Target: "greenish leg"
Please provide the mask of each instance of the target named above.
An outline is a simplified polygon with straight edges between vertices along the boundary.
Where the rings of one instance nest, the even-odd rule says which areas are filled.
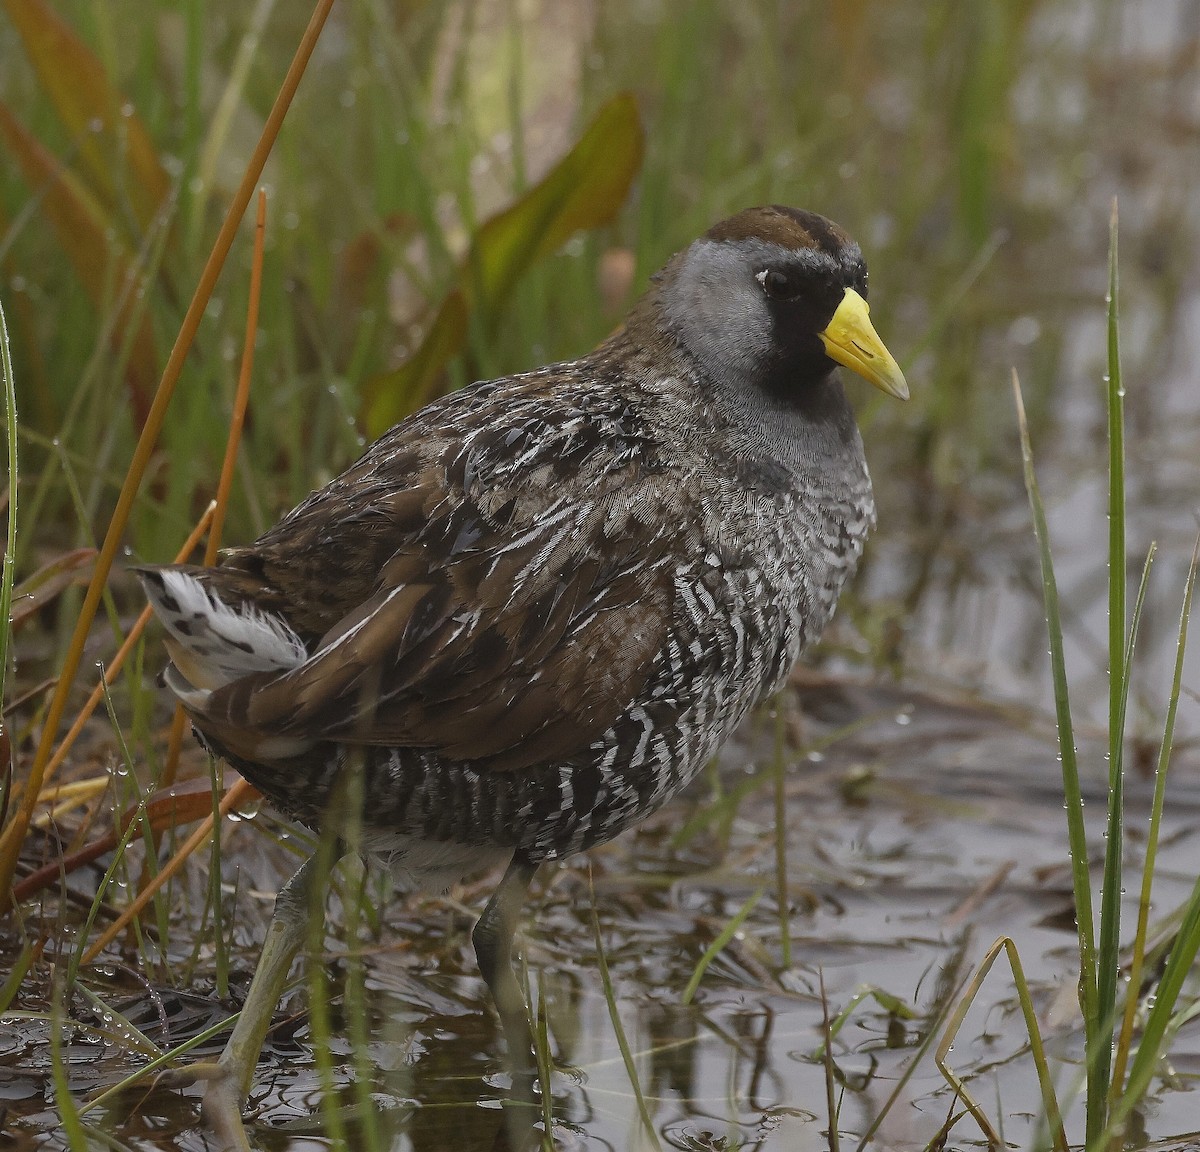
[[[501,1021],[515,1078],[531,1076],[534,1070],[532,1053],[533,1043],[524,996],[512,962],[513,943],[519,915],[537,866],[515,856],[473,930],[472,939],[481,973],[490,990]]]
[[[521,910],[537,867],[517,855],[513,859],[475,926],[472,937],[480,971],[491,992],[501,1023],[508,1051],[512,1081],[504,1127],[508,1148],[518,1152],[529,1147],[534,1120],[538,1114],[534,1094],[536,1067],[533,1054],[534,1043],[524,993],[515,971],[512,955],[515,933]]]
[[[273,914],[249,991],[233,1031],[218,1061],[218,1074],[212,1078],[204,1096],[204,1112],[225,1147],[244,1152],[250,1148],[241,1117],[241,1111],[252,1084],[255,1068],[275,1009],[285,988],[292,963],[307,934],[308,890],[315,859],[308,859],[278,893]]]

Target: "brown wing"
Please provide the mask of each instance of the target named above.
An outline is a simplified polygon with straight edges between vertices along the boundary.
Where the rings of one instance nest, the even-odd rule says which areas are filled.
[[[666,641],[673,608],[676,536],[688,533],[677,509],[661,510],[663,485],[647,482],[643,460],[574,459],[566,486],[527,461],[518,476],[478,483],[478,443],[403,462],[404,479],[378,466],[339,491],[340,480],[308,501],[255,547],[231,556],[228,575],[235,584],[254,572],[262,604],[285,612],[300,631],[328,623],[309,660],[291,673],[250,675],[214,693],[198,722],[264,739],[272,736],[428,748],[495,769],[513,770],[580,751],[610,726],[644,685]],[[543,427],[528,430],[551,473],[564,456]],[[672,523],[671,539],[647,528]]]

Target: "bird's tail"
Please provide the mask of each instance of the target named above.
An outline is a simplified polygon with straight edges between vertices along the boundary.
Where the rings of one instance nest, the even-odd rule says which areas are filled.
[[[190,711],[202,711],[211,692],[252,673],[287,671],[303,663],[309,657],[305,645],[283,618],[244,602],[226,603],[212,578],[212,569],[184,566],[143,566],[135,569],[153,609],[166,631],[166,645],[173,665],[166,672],[167,683]]]

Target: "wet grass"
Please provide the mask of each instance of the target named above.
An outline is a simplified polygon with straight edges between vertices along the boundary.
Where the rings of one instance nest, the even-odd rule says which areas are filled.
[[[605,5],[589,28],[569,5],[530,21],[484,5],[392,7],[362,0],[339,7],[328,55],[316,55],[267,168],[271,205],[258,340],[258,375],[244,449],[232,448],[255,263],[236,208],[210,253],[210,238],[301,32],[295,11],[190,3],[156,12],[158,27],[122,5],[64,4],[59,8],[134,110],[81,137],[25,38],[0,23],[0,99],[87,189],[105,227],[63,223],[56,169],[0,168],[0,298],[14,317],[15,372],[4,357],[10,490],[3,587],[76,546],[124,546],[151,560],[169,556],[201,515],[219,473],[231,539],[246,539],[357,453],[364,394],[419,344],[432,316],[459,286],[469,292],[488,250],[467,244],[500,209],[521,199],[620,89],[635,90],[648,139],[636,186],[617,215],[521,270],[501,304],[471,310],[444,385],[577,353],[608,331],[646,274],[718,216],[751,201],[784,200],[826,210],[860,236],[872,262],[875,318],[922,382],[909,412],[862,407],[885,533],[824,659],[923,674],[922,653],[960,635],[923,619],[929,603],[949,605],[1012,540],[983,541],[980,522],[1005,521],[1019,483],[1016,440],[999,376],[1015,361],[1028,388],[1027,453],[1075,431],[1064,394],[1095,262],[1062,221],[1097,207],[1095,168],[1058,163],[1064,124],[1020,111],[1066,62],[1113,60],[1114,4],[1073,44],[1058,3],[735,6],[705,0],[672,17],[630,4]],[[879,740],[879,730],[938,711],[877,693],[855,711],[788,730],[790,699],[763,725],[762,742],[711,775],[709,802],[691,801],[599,860],[595,893],[567,866],[533,904],[528,933],[546,1138],[623,1144],[638,1124],[649,1146],[783,1148],[793,1112],[837,1146],[839,1129],[864,1145],[972,1140],[929,1055],[955,1005],[966,1022],[953,1059],[984,1131],[1007,1135],[1000,1116],[1045,1107],[1039,1147],[1057,1130],[1042,1059],[1034,1083],[986,1095],[998,1068],[1031,1064],[1005,1027],[1006,1056],[967,1042],[979,1005],[958,995],[973,964],[1025,956],[1020,1015],[1034,1036],[1065,967],[1045,961],[1046,891],[999,931],[1027,942],[986,950],[944,909],[936,944],[920,929],[926,871],[975,909],[995,898],[972,862],[986,823],[953,807],[984,804],[991,779],[948,771],[908,781],[953,847],[968,884],[901,830],[931,827],[900,791],[898,758],[930,752]],[[17,635],[6,629],[6,722],[17,781],[33,796],[35,743],[45,769],[59,720],[74,714],[73,669],[131,639],[128,663],[92,695],[109,719],[86,723],[62,773],[107,792],[38,830],[31,805],[19,847],[34,861],[116,830],[103,877],[65,876],[84,891],[82,915],[44,889],[17,911],[0,1003],[14,1021],[47,1021],[53,1100],[71,1147],[122,1138],[107,1096],[76,1109],[77,1083],[111,1084],[148,1059],[142,1045],[120,1040],[94,1082],[64,1034],[114,997],[90,970],[106,922],[183,838],[152,797],[175,777],[152,676],[162,657],[134,636],[129,588],[97,581],[85,601],[68,585]],[[1108,326],[1107,832],[1096,939],[1084,799],[1092,783],[1075,750],[1098,694],[1072,715],[1066,671],[1085,604],[1057,600],[1045,514],[1037,500],[1082,976],[1086,1143],[1100,1150],[1164,1083],[1161,1061],[1196,997],[1186,978],[1200,938],[1200,898],[1180,893],[1178,854],[1161,867],[1156,904],[1178,902],[1176,941],[1158,969],[1148,963],[1151,887],[1164,833],[1186,839],[1189,819],[1169,814],[1165,783],[1185,676],[1186,607],[1181,620],[1145,843],[1129,836],[1124,764],[1137,623],[1153,624],[1156,590],[1145,581],[1128,613],[1124,405],[1117,333],[1114,244]],[[421,1132],[417,1100],[462,1138],[477,1100],[501,1101],[488,1081],[489,1023],[460,926],[432,907],[404,903],[399,935],[413,946],[419,975],[389,997],[373,986],[382,930],[376,889],[343,876],[336,885],[340,945],[313,915],[307,1001],[321,1132],[337,1146],[387,1147],[397,1131]],[[190,861],[103,955],[147,972],[156,998],[199,981],[222,996],[256,936],[252,875],[280,880],[242,826],[212,837],[206,866]],[[1133,188],[1134,273],[1169,318],[1191,290],[1169,261],[1171,205],[1142,213]],[[158,403],[138,366],[189,324],[197,336],[159,437],[137,439],[136,416]],[[1122,855],[1140,850],[1145,860],[1127,985],[1121,982]],[[409,1061],[395,1077],[377,1072],[379,1022],[389,1008],[402,1014]],[[1061,1015],[1049,1043],[1069,1128],[1078,1045]],[[148,211],[133,186],[154,167],[129,144],[143,123],[173,190]],[[195,1114],[148,1099],[139,1114],[188,1140]],[[169,1043],[178,1056],[217,1030],[194,1021]],[[1096,107],[1135,99],[1079,73]],[[916,1137],[893,1135],[902,1102],[921,1116]],[[215,773],[209,810],[219,830],[230,799]],[[1040,148],[1041,173],[1016,162],[1016,140]],[[18,803],[5,776],[0,806],[10,836]],[[36,1046],[3,1056],[6,1068],[40,1065]],[[1011,747],[1027,717],[1002,746],[1006,764],[1045,753]],[[984,708],[963,721],[976,737],[994,736]],[[216,771],[184,745],[185,777]],[[1040,177],[1060,183],[1052,204],[1027,191]],[[557,1002],[552,974],[575,982],[574,1003]],[[580,1084],[562,1082],[573,1053],[585,1053]],[[211,254],[225,245],[232,266],[218,284]],[[797,790],[796,776],[819,778],[831,796]],[[1003,858],[1024,842],[1013,829],[994,846]],[[1105,163],[1107,141],[1071,142]],[[879,827],[895,829],[895,843],[872,854]],[[798,805],[823,814],[795,834]],[[817,845],[817,880],[798,892]],[[876,933],[881,905],[899,926]],[[996,909],[969,919],[996,930]]]
[[[1093,911],[1090,859],[1057,587],[1048,527],[1035,473],[1020,388],[1014,377],[1026,478],[1039,545],[1049,636],[1079,944],[1080,999],[1085,1029],[1085,1068],[1086,1139],[1089,1147],[1102,1147],[1119,1138],[1122,1122],[1143,1100],[1147,1083],[1125,1080],[1135,1018],[1143,992],[1139,979],[1146,943],[1150,895],[1185,654],[1197,551],[1187,573],[1171,691],[1158,758],[1130,975],[1122,1004],[1117,981],[1124,969],[1121,937],[1126,815],[1125,786],[1126,715],[1132,679],[1131,668],[1154,548],[1149,549],[1132,616],[1127,614],[1125,434],[1124,411],[1125,396],[1120,355],[1116,204],[1111,219],[1107,303],[1107,355],[1105,400],[1108,436],[1108,498],[1109,681],[1108,784],[1098,927]],[[1167,995],[1156,996],[1151,1012],[1156,1026],[1143,1032],[1134,1064],[1141,1072],[1165,1056],[1163,1023],[1185,1007],[1177,1001],[1182,985],[1173,982]],[[1192,968],[1200,938],[1177,937],[1167,963],[1183,971]],[[1022,1001],[1038,1057],[1042,1046],[1026,991]],[[1186,924],[1200,912],[1200,886],[1182,913]],[[1039,1058],[1039,1076],[1045,1098],[1054,1101],[1044,1060]],[[1057,1104],[1050,1103],[1048,1121],[1057,1130],[1061,1124]],[[1024,984],[1011,950],[1017,984]],[[1065,1148],[1065,1134],[1057,1142]]]
[[[661,1152],[661,1144],[642,1088],[638,1069],[620,1013],[605,952],[600,923],[595,913],[595,888],[589,884],[593,912],[592,925],[598,971],[614,1035],[635,1100],[643,1137],[655,1152]],[[685,992],[685,1003],[690,997],[690,992],[695,991],[690,986]]]

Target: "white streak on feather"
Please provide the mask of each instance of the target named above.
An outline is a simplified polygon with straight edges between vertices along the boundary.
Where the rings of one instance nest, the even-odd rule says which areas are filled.
[[[143,582],[158,617],[169,634],[173,646],[184,658],[177,661],[193,688],[213,690],[253,672],[288,670],[302,664],[309,656],[302,642],[284,619],[248,604],[230,606],[187,571],[160,570],[161,586],[151,579]]]

